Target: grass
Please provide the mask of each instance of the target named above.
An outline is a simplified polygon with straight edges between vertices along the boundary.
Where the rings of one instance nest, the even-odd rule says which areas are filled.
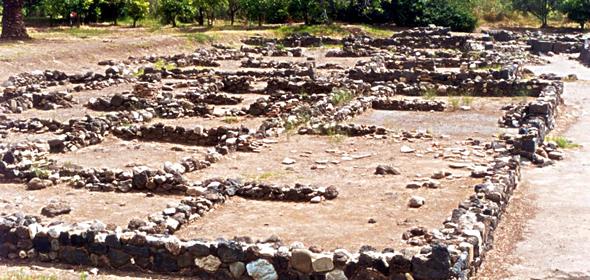
[[[75,37],[92,37],[110,35],[112,32],[112,30],[105,28],[95,28],[85,27],[81,27],[79,28],[54,28],[47,31],[47,33],[60,33]]]
[[[422,97],[427,100],[433,100],[436,96],[437,98],[437,90],[434,88],[430,88],[432,89],[428,89],[421,92]]]
[[[225,117],[223,121],[226,123],[230,124],[235,123],[237,123],[241,120],[237,117],[233,116],[229,116]]]
[[[353,91],[346,89],[338,88],[334,88],[331,95],[331,102],[335,105],[342,105],[351,101],[356,97],[355,93]]]
[[[37,274],[33,274],[26,272],[21,268],[18,272],[14,271],[1,276],[0,275],[0,280],[57,280],[60,278],[59,277],[55,275],[45,276],[47,275]]]
[[[283,51],[286,49],[284,45],[283,44],[279,44],[275,46],[278,48],[276,49]]]
[[[134,78],[135,77],[138,77],[142,75],[144,75],[144,69],[142,68],[140,69],[135,73],[133,73]]]
[[[162,59],[157,59],[154,63],[154,69],[160,69],[165,68],[166,70],[170,70],[178,68],[176,65],[166,63],[166,61]]]
[[[527,103],[527,99],[531,93],[531,89],[526,88],[522,88],[518,91],[518,95],[521,104],[525,104]]]
[[[493,70],[497,71],[501,70],[502,66],[500,65],[489,65],[487,66],[477,67],[473,70],[482,70],[480,71],[487,70]]]
[[[545,137],[545,141],[554,141],[557,145],[560,148],[564,149],[568,149],[579,148],[579,144],[572,141],[562,136],[556,136],[548,135]]]
[[[461,98],[461,104],[465,106],[470,106],[472,105],[473,97],[469,95],[463,95]]]
[[[341,26],[337,25],[314,25],[310,26],[306,25],[293,25],[289,26],[281,26],[274,30],[275,36],[281,38],[288,37],[294,34],[307,33],[317,37],[324,36],[338,36],[342,37],[346,36],[350,34],[346,29]]]
[[[67,166],[65,167],[70,166],[72,165],[72,162],[70,161],[67,161],[63,162],[62,166]]]
[[[459,109],[460,107],[460,99],[457,97],[451,97],[450,96],[449,101],[451,105],[451,110],[454,111]]]
[[[388,37],[392,35],[393,35],[394,32],[390,30],[380,28],[368,25],[361,25],[361,28],[372,35],[382,36],[386,36]]]
[[[186,39],[188,39],[197,43],[202,44],[213,43],[216,39],[215,37],[201,32],[197,32],[195,33],[185,34],[181,36],[188,38]]]
[[[45,179],[49,177],[50,173],[50,171],[45,168],[32,167],[28,170],[31,171],[34,175],[36,177]]]
[[[343,49],[343,45],[341,44],[323,44],[322,47],[328,49]]]

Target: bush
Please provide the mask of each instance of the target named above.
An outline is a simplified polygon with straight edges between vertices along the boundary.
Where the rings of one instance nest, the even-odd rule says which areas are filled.
[[[425,26],[429,24],[434,24],[440,26],[448,26],[454,31],[459,31],[466,32],[473,31],[477,25],[478,18],[474,16],[469,5],[460,1],[446,0],[399,0],[390,8],[393,8],[392,17],[396,25],[401,26],[413,27],[420,26]]]

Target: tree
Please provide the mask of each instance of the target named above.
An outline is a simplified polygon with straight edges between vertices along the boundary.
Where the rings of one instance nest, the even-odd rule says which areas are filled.
[[[244,0],[243,2],[244,8],[247,14],[248,19],[253,21],[257,21],[259,26],[262,26],[263,21],[264,23],[265,13],[266,9],[268,0]]]
[[[149,12],[149,2],[146,0],[127,0],[126,4],[125,5],[125,12],[133,21],[133,25],[132,25],[135,29],[137,21],[144,19],[147,16]]]
[[[43,10],[46,16],[49,16],[50,20],[50,26],[54,26],[54,20],[57,19],[62,18],[63,16],[68,14],[64,1],[60,0],[43,0],[41,3],[41,7]]]
[[[120,15],[124,13],[125,9],[126,1],[124,0],[105,0],[104,3],[107,7],[107,9],[111,14],[115,26],[119,24],[117,21]]]
[[[180,17],[191,15],[192,13],[192,7],[190,2],[186,0],[161,0],[158,10],[159,15],[165,24],[171,23],[173,27],[176,27],[176,21],[177,17],[182,16]]]
[[[548,26],[547,22],[547,18],[550,13],[559,9],[560,5],[563,0],[514,0],[513,4],[515,9],[522,11],[526,13],[530,13],[542,21],[542,28]]]
[[[228,3],[227,0],[193,0],[193,5],[197,10],[199,14],[199,24],[203,26],[202,18],[203,16],[207,18],[207,22],[209,26],[212,26],[215,19],[216,12],[227,6]]]
[[[230,18],[231,25],[234,25],[234,22],[236,14],[240,11],[241,7],[241,0],[228,0],[227,3],[227,11],[228,15]]]
[[[23,12],[23,0],[3,0],[2,32],[0,36],[1,39],[6,39],[10,40],[15,39],[30,39],[28,34],[24,23]]]
[[[585,23],[590,20],[590,0],[565,0],[561,6],[561,11],[566,14],[569,19],[579,24],[582,30],[584,29]]]

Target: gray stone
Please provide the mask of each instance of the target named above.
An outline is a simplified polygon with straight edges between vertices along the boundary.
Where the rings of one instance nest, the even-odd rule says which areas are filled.
[[[418,196],[413,196],[410,198],[409,205],[410,207],[414,208],[418,208],[425,204],[425,198]]]
[[[267,261],[268,260],[263,259],[259,259],[255,261],[247,264],[246,268],[249,275],[255,280],[277,280],[278,276],[272,264]]]
[[[68,214],[70,213],[72,209],[70,205],[66,203],[62,202],[58,202],[60,203],[52,203],[42,208],[41,213],[41,214],[46,216],[49,217],[54,217],[59,215]]]
[[[417,189],[422,187],[422,183],[418,182],[411,182],[406,185],[406,188]]]
[[[39,178],[32,178],[27,185],[27,189],[30,190],[38,190],[46,188],[53,185],[53,182],[49,180],[43,180]]]
[[[213,272],[217,271],[222,262],[216,257],[212,255],[208,255],[210,256],[195,259],[195,265],[200,268],[208,271]]]
[[[108,251],[107,256],[112,267],[117,268],[122,266],[128,263],[131,259],[130,255],[127,254],[122,251],[113,249],[112,248]]]
[[[292,252],[291,262],[291,266],[298,271],[307,274],[312,272],[312,257],[313,253],[311,251],[304,249],[294,249]]]
[[[446,247],[441,245],[437,245],[432,248],[432,252],[428,254],[419,254],[414,256],[412,260],[412,271],[415,277],[419,279],[446,279],[450,278],[451,274],[451,259],[450,254]]]
[[[313,270],[316,272],[323,272],[330,271],[334,269],[334,264],[331,256],[325,255],[321,255],[315,259],[312,264]]]
[[[237,279],[241,277],[244,273],[246,270],[246,265],[242,262],[233,262],[235,263],[231,263],[229,266],[230,271],[233,277]]]
[[[380,175],[397,175],[401,174],[401,173],[398,168],[396,168],[390,165],[384,164],[380,164],[376,169],[376,170],[375,174]]]
[[[337,269],[332,271],[331,271],[326,274],[326,280],[348,280],[348,279],[345,274],[344,271]]]

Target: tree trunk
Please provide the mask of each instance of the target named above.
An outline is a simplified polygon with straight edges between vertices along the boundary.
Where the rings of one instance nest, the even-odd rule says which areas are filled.
[[[136,23],[137,21],[134,17],[133,22],[133,23],[132,27],[135,28],[136,27]]]
[[[199,11],[198,22],[200,26],[203,26],[204,24],[204,12],[202,8],[199,8],[198,11]]]
[[[234,23],[234,19],[235,13],[232,9],[230,12],[230,18],[231,24],[233,27]]]
[[[30,39],[25,26],[24,21],[23,12],[22,14],[23,6],[23,0],[3,0],[3,5],[2,33],[0,37],[2,39],[10,39],[8,40],[17,39],[15,40],[24,39]]]
[[[580,23],[581,30],[583,31],[585,26],[585,23]]]
[[[176,26],[176,16],[173,16],[172,19],[172,27],[175,28]]]

